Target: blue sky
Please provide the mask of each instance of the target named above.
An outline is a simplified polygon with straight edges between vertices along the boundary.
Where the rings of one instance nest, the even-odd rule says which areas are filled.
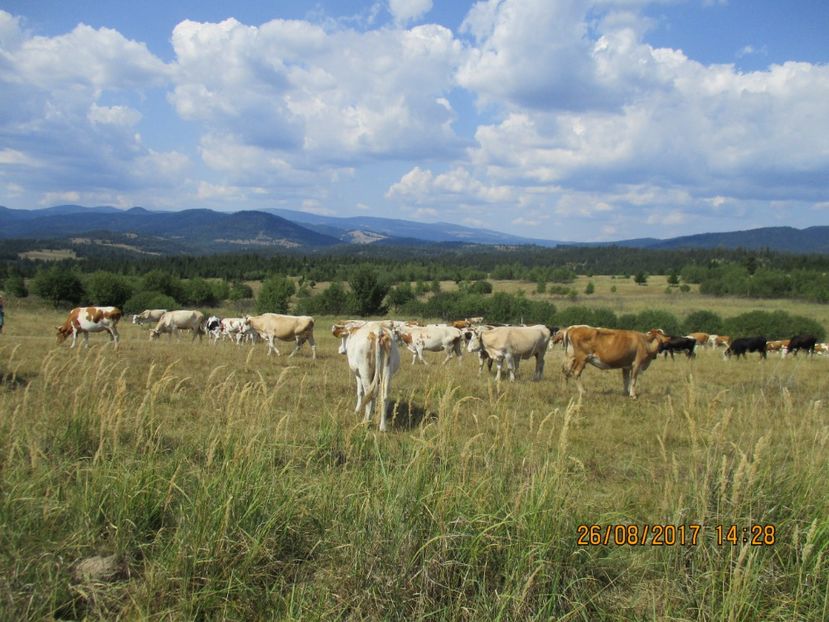
[[[829,3],[821,1],[494,0],[479,2],[412,0],[313,2],[0,2],[0,204],[20,209],[70,203],[170,210],[203,207],[226,211],[279,207],[333,215],[371,215],[464,224],[546,239],[591,241],[743,229],[760,226],[829,224]]]

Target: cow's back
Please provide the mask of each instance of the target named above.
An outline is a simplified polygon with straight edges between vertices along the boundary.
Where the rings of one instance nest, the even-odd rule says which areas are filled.
[[[541,325],[529,327],[498,327],[482,332],[480,336],[482,345],[489,353],[508,352],[512,354],[527,355],[534,353],[540,349],[545,350],[550,338],[549,329]]]

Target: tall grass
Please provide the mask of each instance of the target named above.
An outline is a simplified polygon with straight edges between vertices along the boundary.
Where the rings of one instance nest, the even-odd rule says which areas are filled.
[[[821,620],[829,616],[829,506],[826,360],[725,361],[703,352],[696,361],[657,361],[641,379],[638,402],[622,397],[620,372],[585,371],[585,397],[559,377],[561,351],[549,352],[546,378],[533,384],[526,368],[514,385],[477,376],[477,362],[468,357],[458,364],[403,367],[393,381],[395,426],[385,435],[355,417],[352,380],[331,336],[319,330],[320,357],[267,358],[263,350],[224,345],[148,343],[143,333],[129,326],[118,351],[95,339],[90,350],[59,348],[33,329],[0,342],[0,618],[180,619],[621,620]],[[696,546],[577,545],[579,524],[705,524]],[[70,573],[77,561],[95,555],[115,555],[125,569],[113,582],[74,582]],[[775,545],[717,544],[715,526],[776,525]]]

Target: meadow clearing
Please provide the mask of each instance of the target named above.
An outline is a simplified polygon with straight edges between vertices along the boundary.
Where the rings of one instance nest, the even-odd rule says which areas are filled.
[[[621,372],[586,369],[584,399],[561,377],[562,350],[549,351],[543,381],[530,383],[531,361],[523,364],[515,384],[477,375],[476,356],[439,366],[442,355],[427,353],[430,366],[412,366],[405,351],[391,390],[397,419],[388,434],[354,415],[354,381],[329,329],[334,318],[317,318],[318,360],[312,361],[307,347],[293,358],[265,356],[266,347],[147,339],[146,329],[121,322],[121,347],[114,351],[104,335],[92,335],[89,350],[55,346],[54,327],[66,315],[26,302],[7,304],[7,326],[0,347],[0,619],[307,620],[656,620],[811,621],[829,618],[829,357],[728,361],[710,350],[693,359],[656,360],[640,379],[638,401],[623,397]],[[746,301],[721,300],[707,308],[697,294],[664,296],[653,286],[637,289],[620,304],[672,308],[644,299],[642,293],[677,301],[678,308],[742,309]],[[105,581],[74,578],[80,559],[113,555],[117,567]],[[662,525],[676,526],[673,545],[622,544]],[[826,322],[826,306],[754,301],[754,308],[782,308]],[[596,296],[610,295],[598,281]]]

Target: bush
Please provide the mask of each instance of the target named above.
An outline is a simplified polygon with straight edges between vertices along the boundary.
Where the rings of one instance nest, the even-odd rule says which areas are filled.
[[[683,330],[684,334],[688,334],[692,332],[704,332],[712,334],[719,334],[723,331],[722,326],[723,322],[721,317],[717,314],[711,311],[705,310],[701,310],[690,313],[685,319],[683,323]]]
[[[276,275],[267,279],[263,282],[261,291],[257,299],[256,308],[258,313],[272,312],[273,313],[287,313],[289,306],[290,297],[295,294],[296,288],[292,280],[284,276]]]
[[[186,304],[199,307],[202,306],[216,306],[217,300],[213,288],[209,282],[201,278],[193,278],[183,284],[183,299]]]
[[[234,301],[240,300],[246,298],[253,298],[253,289],[248,285],[241,282],[233,282],[229,289],[227,299]]]
[[[355,271],[349,282],[352,292],[354,310],[358,315],[365,316],[385,313],[383,301],[388,291],[388,286],[380,282],[374,270],[365,266]]]
[[[28,296],[28,293],[23,276],[18,273],[11,273],[5,278],[4,286],[5,292],[9,295],[18,298],[24,298]]]
[[[330,315],[339,315],[350,313],[352,302],[349,295],[341,284],[337,282],[332,282],[330,286],[319,294],[306,299],[301,302],[299,309],[304,313],[313,315],[317,314]]]
[[[483,280],[478,280],[469,285],[467,289],[468,293],[475,294],[491,294],[493,290],[493,286],[489,281]]]
[[[142,290],[149,291],[160,292],[178,301],[184,300],[184,296],[183,287],[181,281],[167,272],[160,270],[154,270],[145,274],[142,280]]]
[[[409,282],[404,282],[390,290],[387,296],[387,302],[388,306],[396,310],[398,310],[415,298],[415,293]]]
[[[126,278],[119,275],[104,271],[98,271],[87,277],[85,290],[87,294],[87,299],[93,304],[104,306],[115,306],[123,309],[124,304],[133,295],[133,288]]]
[[[806,333],[814,335],[821,341],[825,340],[826,332],[822,325],[814,320],[800,316],[793,316],[783,311],[768,312],[764,311],[753,311],[723,320],[723,332],[733,337],[763,336],[769,339],[782,339],[789,338],[797,334]]]
[[[633,322],[629,325],[621,326],[624,328],[645,332],[651,329],[658,328],[662,329],[667,335],[678,335],[682,334],[680,323],[676,317],[668,311],[655,310],[645,310],[635,315]]]
[[[39,271],[32,280],[31,286],[34,293],[53,304],[56,308],[67,305],[77,305],[85,296],[83,285],[79,277],[73,272],[61,266],[53,266],[47,269]]]
[[[213,280],[209,282],[213,295],[214,300],[220,302],[230,298],[230,287],[227,281],[223,279]]]
[[[590,280],[585,288],[585,292],[583,292],[587,295],[591,295],[594,293],[595,289],[594,283]]]
[[[175,310],[178,306],[177,301],[171,297],[158,291],[142,291],[135,294],[124,303],[122,310],[125,314],[136,314],[148,309],[160,309]]]
[[[556,314],[554,324],[561,326],[568,326],[576,324],[585,324],[596,327],[615,328],[619,326],[619,320],[612,310],[604,308],[594,308],[582,306],[574,306]]]

